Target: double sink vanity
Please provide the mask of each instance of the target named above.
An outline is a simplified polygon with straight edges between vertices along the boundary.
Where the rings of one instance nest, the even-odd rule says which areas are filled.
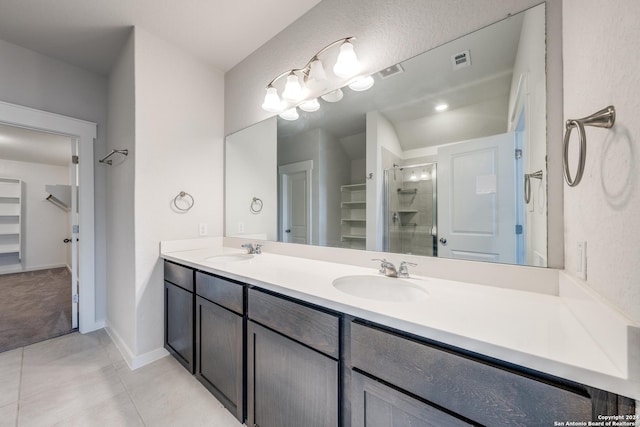
[[[249,426],[270,427],[303,426],[419,426],[500,425],[544,426],[567,421],[596,421],[604,415],[635,416],[634,400],[608,390],[624,388],[625,374],[576,317],[563,297],[420,276],[389,278],[379,273],[376,263],[366,267],[270,253],[252,254],[218,244],[205,245],[198,239],[191,243],[163,243],[161,251],[165,264],[165,347],[239,420]]]

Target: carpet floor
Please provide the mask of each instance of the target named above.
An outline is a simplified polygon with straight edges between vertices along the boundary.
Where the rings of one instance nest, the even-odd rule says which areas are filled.
[[[0,275],[0,352],[34,343],[68,333],[72,331],[71,314],[71,275],[67,268],[56,268],[29,272]]]

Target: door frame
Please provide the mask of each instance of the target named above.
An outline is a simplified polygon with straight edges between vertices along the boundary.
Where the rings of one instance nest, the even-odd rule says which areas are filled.
[[[288,179],[287,175],[301,172],[305,172],[307,185],[307,201],[306,205],[307,215],[307,244],[313,244],[312,228],[312,182],[313,160],[307,160],[284,165],[278,167],[279,187],[279,209],[280,213],[279,228],[279,237],[281,242],[285,242],[284,235],[287,219],[287,213],[286,196],[288,189]]]
[[[63,135],[78,141],[79,169],[79,179],[82,184],[79,188],[79,201],[80,223],[82,234],[82,243],[79,258],[78,274],[79,278],[79,332],[85,333],[102,328],[104,322],[97,322],[95,316],[95,223],[94,200],[94,145],[97,134],[97,124],[70,117],[0,101],[0,123],[35,130]]]

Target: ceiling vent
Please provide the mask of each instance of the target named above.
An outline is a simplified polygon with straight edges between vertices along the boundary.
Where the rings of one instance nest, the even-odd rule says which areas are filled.
[[[451,56],[451,60],[452,66],[454,71],[471,66],[470,50],[465,50],[465,51],[455,54]]]
[[[383,70],[381,70],[378,74],[380,75],[381,79],[385,79],[404,72],[404,71],[403,67],[399,64],[395,64],[395,65],[389,67]]]

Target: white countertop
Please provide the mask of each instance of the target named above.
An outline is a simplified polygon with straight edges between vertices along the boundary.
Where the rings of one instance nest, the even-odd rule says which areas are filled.
[[[352,296],[333,287],[332,282],[339,277],[355,275],[377,275],[377,269],[266,253],[242,261],[214,262],[205,259],[223,253],[241,253],[236,249],[216,247],[204,249],[162,252],[163,258],[204,271],[224,276],[433,340],[508,362],[634,398],[640,400],[640,383],[629,378],[636,370],[626,368],[598,343],[562,297],[426,277],[411,277],[410,282],[428,292],[428,298],[418,302],[387,302]],[[619,342],[625,349],[629,342]]]

